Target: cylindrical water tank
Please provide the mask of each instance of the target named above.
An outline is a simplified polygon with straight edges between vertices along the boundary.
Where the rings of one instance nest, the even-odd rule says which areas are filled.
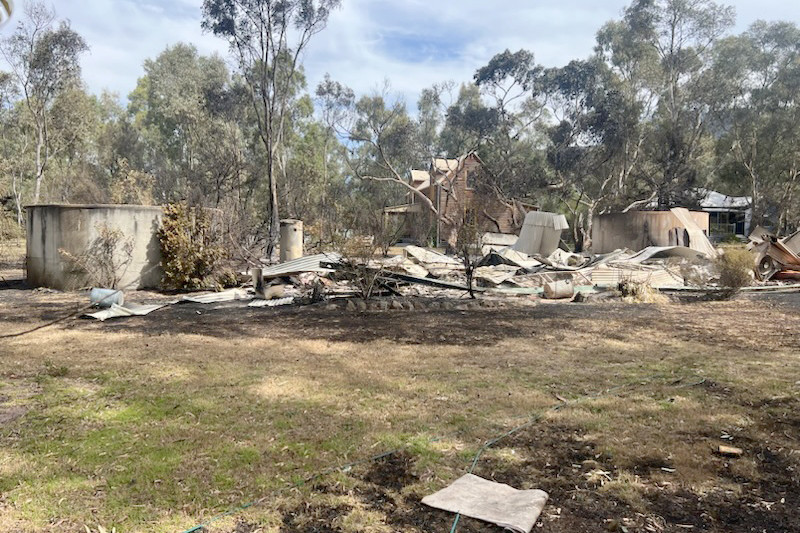
[[[280,221],[280,261],[281,263],[302,257],[304,256],[303,243],[303,222],[299,220],[288,219]]]
[[[89,295],[90,301],[92,305],[102,308],[108,308],[115,304],[120,306],[124,305],[124,293],[120,290],[101,288],[92,288]]]
[[[550,299],[558,299],[571,298],[574,294],[574,287],[571,281],[566,280],[545,283],[543,288],[545,298]]]

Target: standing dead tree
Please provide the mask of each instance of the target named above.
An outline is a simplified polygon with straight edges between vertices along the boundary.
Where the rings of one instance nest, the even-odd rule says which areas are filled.
[[[457,232],[457,242],[456,247],[465,269],[466,283],[470,298],[475,299],[474,276],[478,263],[478,260],[481,254],[482,238],[485,229],[481,227],[479,214],[473,209],[467,209],[464,215],[464,219]]]
[[[428,155],[428,163],[431,169],[431,185],[435,181],[442,197],[433,198],[411,182],[407,171],[426,160],[419,155],[426,150],[420,145],[417,124],[410,118],[402,101],[391,99],[386,93],[366,96],[356,100],[352,90],[327,76],[317,89],[317,96],[321,104],[324,120],[337,136],[346,140],[344,147],[344,158],[353,175],[365,181],[395,184],[399,190],[403,190],[438,222],[456,229],[463,223],[463,213],[466,207],[464,195],[456,183],[459,177],[460,168],[437,168],[436,159]],[[447,239],[451,246],[456,245],[456,235],[454,231]]]

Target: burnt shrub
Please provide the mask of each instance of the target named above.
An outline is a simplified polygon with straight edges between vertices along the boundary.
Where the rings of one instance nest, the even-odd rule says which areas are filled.
[[[158,235],[162,257],[162,266],[164,273],[163,282],[164,288],[180,290],[198,289],[217,286],[216,277],[222,261],[227,255],[221,243],[221,234],[214,226],[211,213],[203,208],[191,206],[185,203],[174,203],[165,206],[162,222]]]

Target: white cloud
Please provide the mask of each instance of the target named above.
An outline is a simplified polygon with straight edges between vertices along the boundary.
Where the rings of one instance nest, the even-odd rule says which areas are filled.
[[[524,48],[533,51],[538,62],[548,66],[556,66],[591,53],[596,32],[604,22],[620,15],[629,0],[539,0],[502,0],[495,2],[479,0],[343,0],[343,7],[332,14],[327,29],[314,38],[304,58],[310,91],[328,71],[333,78],[352,87],[359,93],[369,92],[381,86],[386,78],[412,105],[422,88],[447,80],[465,82],[496,53],[508,48],[513,50]],[[124,98],[133,90],[145,59],[155,57],[167,46],[181,41],[194,43],[201,53],[227,53],[226,43],[201,31],[201,0],[60,0],[56,6],[59,16],[70,19],[73,25],[89,42],[92,51],[83,60],[84,77],[92,91],[112,90]],[[800,19],[800,4],[783,0],[761,0],[757,5],[748,0],[735,0],[738,16],[737,30],[741,31],[757,18],[794,20]],[[26,0],[16,0],[19,9]],[[9,32],[11,24],[1,31]]]

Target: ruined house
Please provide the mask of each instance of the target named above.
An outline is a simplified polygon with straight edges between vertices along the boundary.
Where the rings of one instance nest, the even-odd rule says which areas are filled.
[[[411,170],[409,178],[410,184],[417,192],[408,192],[406,204],[384,209],[385,215],[392,217],[401,217],[405,222],[404,236],[412,240],[420,240],[419,229],[424,224],[431,228],[432,236],[437,245],[454,244],[460,227],[468,210],[472,210],[476,214],[481,231],[505,234],[518,234],[524,222],[525,216],[529,211],[539,210],[536,206],[514,199],[506,199],[490,186],[483,161],[474,151],[456,159],[433,159],[428,170]],[[437,218],[431,206],[440,214]],[[428,202],[419,196],[427,197]]]
[[[711,190],[700,189],[698,192],[701,196],[699,204],[702,211],[709,213],[709,236],[715,240],[723,240],[732,236],[743,238],[750,234],[753,213],[752,204],[752,197],[746,196],[731,196]]]
[[[709,223],[709,214],[705,212],[691,211],[684,208],[674,208],[667,211],[631,211],[620,213],[607,213],[595,217],[592,229],[592,252],[597,253],[608,253],[620,249],[641,250],[650,246],[683,246],[691,248],[711,256],[715,255],[714,249],[708,239]]]

